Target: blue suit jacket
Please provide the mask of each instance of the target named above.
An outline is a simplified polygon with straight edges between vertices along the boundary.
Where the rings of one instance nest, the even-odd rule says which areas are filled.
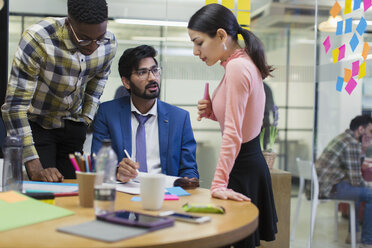
[[[162,173],[167,175],[194,178],[200,177],[197,170],[196,157],[196,143],[191,126],[189,114],[187,111],[158,100],[157,107],[158,114],[159,146]],[[126,149],[130,155],[132,151],[131,116],[130,96],[126,96],[114,100],[102,103],[99,107],[94,123],[94,129],[92,145],[92,152],[97,153],[101,146],[103,139],[108,138],[112,140],[112,146],[116,153],[120,162],[125,156],[123,149]]]

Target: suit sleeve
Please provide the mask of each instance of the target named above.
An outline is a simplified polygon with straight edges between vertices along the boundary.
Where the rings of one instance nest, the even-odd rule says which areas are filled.
[[[108,124],[105,113],[105,106],[101,104],[98,109],[98,111],[94,121],[94,127],[92,143],[91,152],[97,154],[100,148],[101,148],[102,142],[105,139],[110,139]]]
[[[190,113],[186,113],[182,134],[181,156],[180,161],[179,177],[199,178],[199,174],[197,169],[196,156],[196,142],[194,138],[193,131],[191,125],[189,114]]]

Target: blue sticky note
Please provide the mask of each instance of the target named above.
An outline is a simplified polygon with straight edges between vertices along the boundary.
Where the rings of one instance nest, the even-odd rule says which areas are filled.
[[[336,35],[342,35],[343,29],[343,21],[338,21],[337,24]]]
[[[180,196],[187,196],[191,194],[187,192],[182,188],[178,186],[177,187],[173,187],[167,188],[166,189],[170,194]]]
[[[353,32],[352,31],[352,18],[349,18],[345,20],[345,34]]]
[[[364,17],[362,17],[356,29],[356,30],[359,34],[361,37],[365,31],[366,27],[367,27],[367,23]]]
[[[353,37],[352,38],[349,43],[352,50],[354,53],[354,51],[358,45],[359,43],[359,39],[358,39],[356,34],[354,33]]]
[[[136,202],[140,202],[141,201],[141,197],[135,196],[136,197],[132,197],[131,200],[132,201]]]
[[[340,92],[342,91],[343,81],[344,83],[344,78],[342,77],[338,77],[337,79],[336,90]]]
[[[363,0],[354,0],[354,5],[353,10],[358,10],[360,8],[361,2]]]

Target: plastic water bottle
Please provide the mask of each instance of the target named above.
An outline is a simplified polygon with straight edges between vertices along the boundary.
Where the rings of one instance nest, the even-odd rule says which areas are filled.
[[[22,168],[22,159],[23,145],[22,138],[14,134],[16,133],[11,133],[11,135],[6,137],[4,144],[3,151],[4,155],[3,172],[3,177],[2,181],[3,185],[2,187],[3,191],[16,190],[14,191],[22,192],[23,181]]]
[[[95,164],[96,166],[96,174],[94,190],[94,194],[95,198],[94,202],[95,214],[104,214],[109,212],[113,212],[115,208],[116,188],[116,176],[117,160],[117,156],[115,152],[111,146],[111,140],[105,139],[102,144],[102,147],[99,151],[97,155]]]

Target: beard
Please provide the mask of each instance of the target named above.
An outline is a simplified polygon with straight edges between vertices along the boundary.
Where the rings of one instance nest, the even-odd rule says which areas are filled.
[[[145,87],[145,88],[142,92],[140,88],[139,88],[131,81],[129,81],[131,92],[131,94],[144,99],[154,99],[159,97],[160,93],[160,86],[158,82],[154,81],[149,82]],[[156,85],[157,87],[158,88],[154,91],[150,91],[150,93],[147,89],[152,87]]]

